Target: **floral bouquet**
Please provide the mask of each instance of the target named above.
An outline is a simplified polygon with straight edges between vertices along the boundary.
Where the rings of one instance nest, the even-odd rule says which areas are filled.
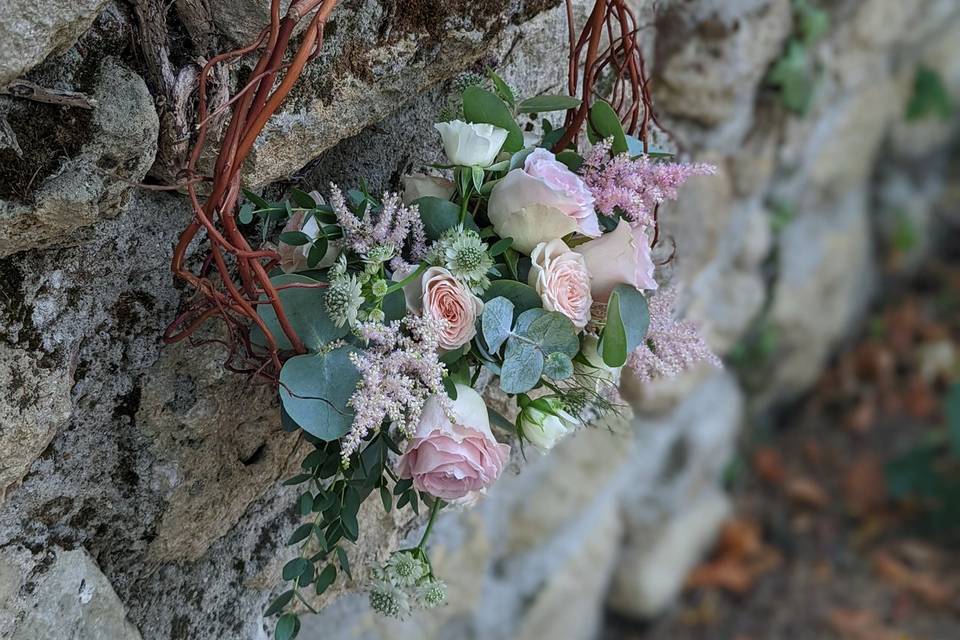
[[[282,569],[291,586],[270,605],[268,615],[283,612],[295,599],[312,610],[303,593],[307,587],[320,594],[350,565],[342,543],[359,539],[358,509],[374,493],[386,509],[427,506],[431,517],[419,545],[393,553],[386,565],[374,570],[369,602],[382,614],[402,616],[414,607],[435,607],[445,600],[445,586],[432,570],[425,546],[436,514],[445,505],[470,506],[501,475],[512,448],[495,439],[493,427],[522,448],[527,443],[545,452],[582,424],[616,409],[620,368],[630,366],[641,380],[676,374],[697,361],[715,360],[691,324],[673,319],[673,296],[658,290],[650,244],[656,243],[657,209],[690,176],[713,173],[711,166],[673,162],[625,133],[612,106],[600,100],[591,106],[587,139],[557,148],[565,132],[543,119],[538,136],[522,130],[517,118],[578,107],[579,100],[566,96],[541,96],[519,101],[505,82],[493,73],[466,86],[450,120],[436,124],[448,163],[432,167],[438,174],[405,176],[403,193],[370,194],[365,188],[345,192],[331,185],[328,202],[318,194],[295,191],[290,202],[273,204],[249,192],[238,218],[247,225],[258,216],[266,241],[287,217],[276,242],[283,272],[270,277],[282,300],[285,319],[309,352],[285,360],[278,379],[285,429],[301,429],[315,449],[302,463],[302,472],[286,482],[304,487],[297,504],[300,515],[310,518],[289,539],[302,552]],[[288,352],[292,347],[272,305],[260,304],[260,319]],[[511,399],[513,420],[488,407],[480,390]],[[277,636],[289,639],[300,629],[296,614],[287,612],[278,621]],[[264,332],[254,327],[251,342],[264,345]]]

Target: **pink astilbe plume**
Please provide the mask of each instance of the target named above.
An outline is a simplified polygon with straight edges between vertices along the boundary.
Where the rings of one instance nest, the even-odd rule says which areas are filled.
[[[363,438],[380,427],[384,420],[389,420],[408,436],[415,432],[426,400],[435,395],[446,398],[442,382],[446,367],[439,361],[438,346],[439,327],[436,321],[409,314],[402,320],[385,325],[378,323],[363,323],[358,326],[359,335],[368,342],[367,349],[350,354],[350,358],[361,374],[361,379],[347,404],[356,412],[351,430],[342,441],[342,454],[344,461],[360,447]]]
[[[409,240],[410,255],[419,261],[428,251],[424,227],[416,204],[409,207],[404,206],[400,196],[395,193],[384,192],[382,209],[374,214],[368,206],[365,214],[362,218],[354,214],[348,206],[340,189],[331,183],[331,193],[330,204],[344,235],[342,245],[364,256],[376,246],[391,246],[399,253]]]
[[[700,362],[707,362],[717,367],[722,367],[722,363],[706,344],[697,327],[692,321],[675,319],[676,289],[666,289],[649,298],[650,324],[645,341],[628,358],[626,365],[634,370],[639,380],[646,382],[657,378],[678,376]]]
[[[601,141],[594,146],[585,158],[582,170],[582,177],[594,197],[594,204],[597,211],[609,216],[614,214],[615,209],[620,209],[628,221],[635,226],[652,226],[654,222],[654,208],[664,201],[676,199],[679,187],[690,177],[715,174],[716,166],[702,163],[683,163],[656,161],[644,155],[632,160],[628,153],[622,153],[611,159],[609,155],[611,146],[610,141]]]

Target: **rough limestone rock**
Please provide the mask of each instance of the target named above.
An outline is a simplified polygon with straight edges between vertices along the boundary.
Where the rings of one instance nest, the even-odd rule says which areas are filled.
[[[417,541],[422,522],[381,511],[373,501],[361,514],[363,537],[350,551],[355,580],[342,580],[317,602],[322,614],[304,618],[304,637],[418,640],[594,637],[605,605],[629,616],[647,616],[665,607],[727,510],[717,482],[730,457],[745,403],[773,402],[808,389],[835,343],[851,330],[868,298],[875,250],[900,211],[935,236],[943,206],[948,147],[959,131],[956,122],[902,120],[919,63],[938,71],[951,94],[960,98],[959,18],[954,0],[920,0],[907,11],[899,0],[872,0],[830,8],[831,30],[811,54],[823,71],[807,118],[788,114],[763,79],[793,28],[788,0],[698,0],[658,4],[635,2],[648,52],[660,114],[689,158],[717,164],[718,176],[693,180],[662,211],[665,253],[675,241],[679,256],[662,270],[681,289],[683,312],[704,324],[709,341],[721,354],[737,351],[759,326],[778,338],[766,359],[718,372],[706,366],[678,379],[642,385],[625,375],[626,416],[581,430],[547,457],[517,452],[503,478],[474,511],[442,513],[435,529],[433,564],[450,583],[449,605],[400,623],[374,616],[361,589],[364,578],[394,548]],[[99,111],[83,112],[0,97],[0,199],[0,523],[0,638],[142,638],[146,640],[268,639],[273,623],[261,614],[280,586],[279,571],[292,552],[283,545],[298,521],[291,509],[297,490],[277,484],[297,466],[303,453],[295,437],[280,431],[271,390],[224,372],[217,346],[163,345],[160,337],[187,293],[169,274],[170,251],[191,213],[182,195],[134,189],[154,157],[157,134],[155,103],[164,93],[144,83],[143,57],[131,46],[129,6],[109,3],[86,36],[64,31],[58,54],[41,63],[29,47],[13,48],[0,64],[26,69],[37,83],[87,92],[100,99]],[[363,176],[373,190],[396,189],[403,174],[440,160],[434,124],[457,90],[458,73],[493,67],[523,96],[564,91],[566,52],[564,3],[554,0],[377,2],[344,0],[328,28],[328,43],[259,142],[245,181],[278,198],[291,186],[327,190],[330,180],[351,187]],[[259,30],[264,1],[209,2],[216,46],[244,42]],[[16,14],[0,9],[0,33],[22,29],[9,15],[36,15],[21,5]],[[231,80],[239,82],[249,61],[231,64]],[[192,64],[191,54],[177,49],[174,64]],[[576,0],[574,7],[581,22],[591,2]],[[57,20],[87,3],[58,7]],[[78,578],[96,587],[87,603]],[[23,155],[9,147],[11,130]],[[50,619],[50,602],[64,615]]]
[[[95,19],[108,0],[72,0],[66,3],[47,0],[5,0],[0,10],[0,87],[6,86],[9,82],[24,74],[53,53],[61,52],[72,46]]]
[[[99,68],[93,96],[97,101],[85,134],[87,140],[76,155],[67,158],[48,176],[40,176],[39,187],[26,202],[13,199],[0,201],[0,257],[29,248],[63,245],[72,241],[71,232],[122,210],[128,201],[131,187],[142,179],[153,162],[159,123],[152,99],[142,78],[116,59],[106,58]],[[40,122],[33,122],[32,126],[48,126]]]
[[[33,640],[39,638],[106,640],[142,640],[139,632],[126,618],[125,608],[107,579],[84,549],[65,550],[53,547],[42,561],[23,548],[11,546],[0,550],[0,577],[4,578],[4,586],[0,588],[0,609],[8,608],[27,579],[34,585],[32,604],[25,605],[14,618],[0,622],[0,636],[12,640]]]

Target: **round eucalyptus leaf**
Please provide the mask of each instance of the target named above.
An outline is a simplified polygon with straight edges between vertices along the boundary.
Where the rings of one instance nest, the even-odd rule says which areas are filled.
[[[284,312],[290,324],[307,349],[315,350],[332,341],[344,337],[349,331],[349,326],[338,327],[331,321],[326,311],[325,302],[326,289],[319,287],[296,287],[279,289],[278,296]],[[276,312],[271,304],[258,304],[257,311],[276,341],[279,350],[292,350],[293,346],[281,327]],[[271,278],[271,282],[276,288],[294,284],[309,285],[317,285],[323,282],[300,274],[281,274]],[[266,338],[258,326],[254,325],[251,329],[251,339],[253,343],[264,347],[268,346]],[[260,300],[266,301],[267,297],[263,295]]]
[[[280,374],[280,396],[283,407],[290,418],[306,432],[324,441],[330,441],[341,437],[349,431],[354,417],[353,411],[347,405],[360,379],[360,374],[349,358],[349,354],[358,350],[350,345],[344,345],[323,355],[315,354],[300,355],[289,359],[284,365]]]
[[[558,381],[566,379],[572,376],[574,372],[572,359],[564,353],[558,352],[552,352],[545,359],[543,374],[553,380]]]

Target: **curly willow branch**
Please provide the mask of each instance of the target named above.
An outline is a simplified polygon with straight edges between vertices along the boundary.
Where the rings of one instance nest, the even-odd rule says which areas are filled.
[[[642,27],[638,25],[634,13],[625,0],[597,0],[580,35],[576,35],[572,0],[566,0],[569,45],[568,94],[582,98],[580,106],[567,112],[564,134],[553,148],[555,152],[565,149],[579,135],[588,119],[593,99],[599,97],[596,85],[606,72],[612,74],[613,86],[609,100],[624,126],[625,132],[636,137],[642,142],[645,153],[648,149],[651,124],[668,133],[655,114],[645,60],[637,38]],[[654,225],[653,246],[659,240],[659,223]],[[607,43],[604,49],[599,48],[605,34]],[[582,87],[580,84],[582,67]]]
[[[235,213],[240,190],[240,173],[257,137],[299,78],[306,63],[318,54],[323,38],[324,26],[337,0],[295,0],[281,18],[281,0],[271,0],[271,23],[252,44],[214,57],[203,66],[198,77],[198,134],[185,171],[188,178],[195,177],[213,113],[208,113],[207,83],[212,70],[219,64],[261,50],[250,80],[228,103],[234,110],[217,157],[209,194],[202,203],[197,191],[197,180],[189,179],[186,184],[194,217],[179,238],[172,260],[172,272],[193,287],[195,294],[163,334],[165,342],[173,343],[192,336],[208,319],[217,318],[226,324],[225,340],[214,340],[226,345],[229,353],[226,366],[229,370],[257,374],[275,380],[282,363],[278,341],[256,310],[257,305],[270,304],[286,339],[297,354],[307,351],[291,325],[280,301],[277,289],[270,281],[268,272],[279,263],[279,254],[269,250],[253,250],[238,228]],[[209,253],[196,274],[186,264],[187,249],[203,230],[209,243]],[[291,60],[283,63],[295,27],[312,13],[309,24]],[[265,349],[253,344],[249,335],[251,326],[257,326],[265,338]]]

